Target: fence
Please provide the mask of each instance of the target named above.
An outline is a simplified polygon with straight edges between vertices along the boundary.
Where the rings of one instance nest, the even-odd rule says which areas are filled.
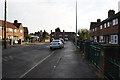
[[[110,45],[106,45],[102,47],[105,47],[103,49],[105,54],[103,55],[105,56],[104,61],[105,66],[104,69],[105,69],[104,72],[106,78],[111,79],[112,77],[112,79],[116,78],[120,78],[120,46],[114,45],[108,46]]]
[[[78,43],[78,44],[80,48],[80,50],[83,54],[84,52],[85,58],[91,63],[89,64],[93,64],[98,70],[100,74],[101,75],[106,79],[111,80],[109,79],[118,80],[119,77],[120,79],[120,46],[118,45],[98,45],[100,44],[96,45],[92,44],[89,42],[82,42],[82,41]]]

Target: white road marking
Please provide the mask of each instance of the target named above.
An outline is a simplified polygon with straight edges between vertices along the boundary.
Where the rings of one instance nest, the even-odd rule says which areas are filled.
[[[56,71],[55,70],[58,64],[62,58],[61,56],[57,61],[57,62],[53,67],[52,71]]]
[[[47,56],[43,59],[30,69],[19,77],[20,78],[22,78],[31,71],[36,67],[43,62],[48,58],[54,53],[54,51],[49,55]]]
[[[3,58],[2,57],[2,61],[9,61],[7,59]]]
[[[1,63],[5,61],[8,62],[6,61],[13,60],[13,57],[11,56],[4,56],[6,57],[2,57],[2,59],[0,58],[1,61],[0,62]]]

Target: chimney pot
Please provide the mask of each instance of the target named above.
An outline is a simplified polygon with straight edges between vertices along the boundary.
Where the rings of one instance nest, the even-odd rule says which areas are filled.
[[[101,19],[97,19],[97,23],[100,23],[101,21]]]
[[[108,13],[108,18],[109,18],[115,15],[115,11],[113,10],[109,10]]]
[[[18,23],[18,20],[14,20],[14,23]]]

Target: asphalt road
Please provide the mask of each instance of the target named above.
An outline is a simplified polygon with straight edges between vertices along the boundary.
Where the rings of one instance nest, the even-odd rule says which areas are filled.
[[[2,52],[3,53],[2,60],[2,74],[3,78],[97,78],[97,77],[94,71],[88,66],[87,62],[83,60],[81,56],[79,51],[77,50],[72,42],[68,41],[69,42],[66,42],[64,47],[63,49],[59,49],[51,50],[49,48],[49,43],[39,44],[31,44],[19,46],[14,46],[10,47]]]

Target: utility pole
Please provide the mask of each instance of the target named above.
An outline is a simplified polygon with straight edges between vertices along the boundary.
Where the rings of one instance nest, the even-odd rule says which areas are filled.
[[[5,1],[5,6],[4,19],[4,48],[6,49],[7,48],[6,43],[6,11],[7,5],[6,4],[6,0]]]
[[[75,42],[76,48],[77,46],[77,0],[76,1],[76,31]]]

